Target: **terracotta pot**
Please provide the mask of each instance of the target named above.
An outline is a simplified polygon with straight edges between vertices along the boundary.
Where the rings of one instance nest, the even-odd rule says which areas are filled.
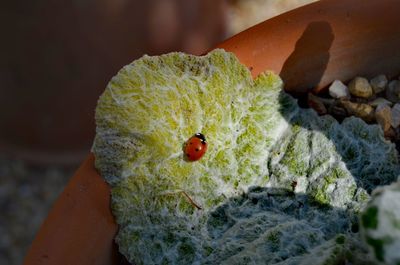
[[[383,73],[391,76],[400,73],[400,17],[397,12],[400,8],[400,0],[370,0],[366,1],[356,0],[326,0],[309,5],[264,22],[222,43],[218,47],[234,52],[244,64],[250,68],[254,76],[267,69],[273,70],[284,78],[287,90],[301,93],[314,88],[320,90],[335,79],[347,80],[356,75],[362,75],[368,77]],[[25,259],[25,264],[118,264],[119,259],[112,241],[117,229],[109,208],[109,189],[93,167],[94,158],[91,154],[74,176],[54,206],[35,239]]]

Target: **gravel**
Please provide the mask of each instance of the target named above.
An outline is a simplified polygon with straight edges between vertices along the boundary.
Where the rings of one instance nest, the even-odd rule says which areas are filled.
[[[26,165],[21,161],[8,159],[3,155],[0,154],[0,208],[1,212],[0,219],[0,264],[9,264],[7,265],[21,264],[26,253],[33,239],[41,224],[47,215],[52,205],[73,173],[75,169],[69,168],[50,168],[30,167]]]

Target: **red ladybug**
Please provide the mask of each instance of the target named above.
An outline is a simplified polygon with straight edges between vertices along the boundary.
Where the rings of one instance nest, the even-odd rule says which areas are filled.
[[[185,157],[188,161],[196,161],[200,159],[205,153],[207,149],[208,144],[207,143],[204,135],[200,133],[197,133],[191,137],[185,144],[183,149]]]

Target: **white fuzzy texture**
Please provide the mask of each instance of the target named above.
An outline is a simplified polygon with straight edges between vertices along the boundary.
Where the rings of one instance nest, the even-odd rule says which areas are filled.
[[[364,211],[362,217],[362,224],[363,234],[367,243],[371,246],[372,250],[375,254],[377,260],[384,264],[392,265],[400,263],[400,185],[400,181],[391,185],[376,189],[373,194],[373,198]]]

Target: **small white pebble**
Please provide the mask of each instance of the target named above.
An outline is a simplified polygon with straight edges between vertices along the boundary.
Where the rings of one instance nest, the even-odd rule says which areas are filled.
[[[345,99],[349,99],[350,97],[350,95],[348,87],[345,85],[339,80],[335,80],[330,86],[329,89],[329,93],[331,97],[339,99],[341,98]]]

